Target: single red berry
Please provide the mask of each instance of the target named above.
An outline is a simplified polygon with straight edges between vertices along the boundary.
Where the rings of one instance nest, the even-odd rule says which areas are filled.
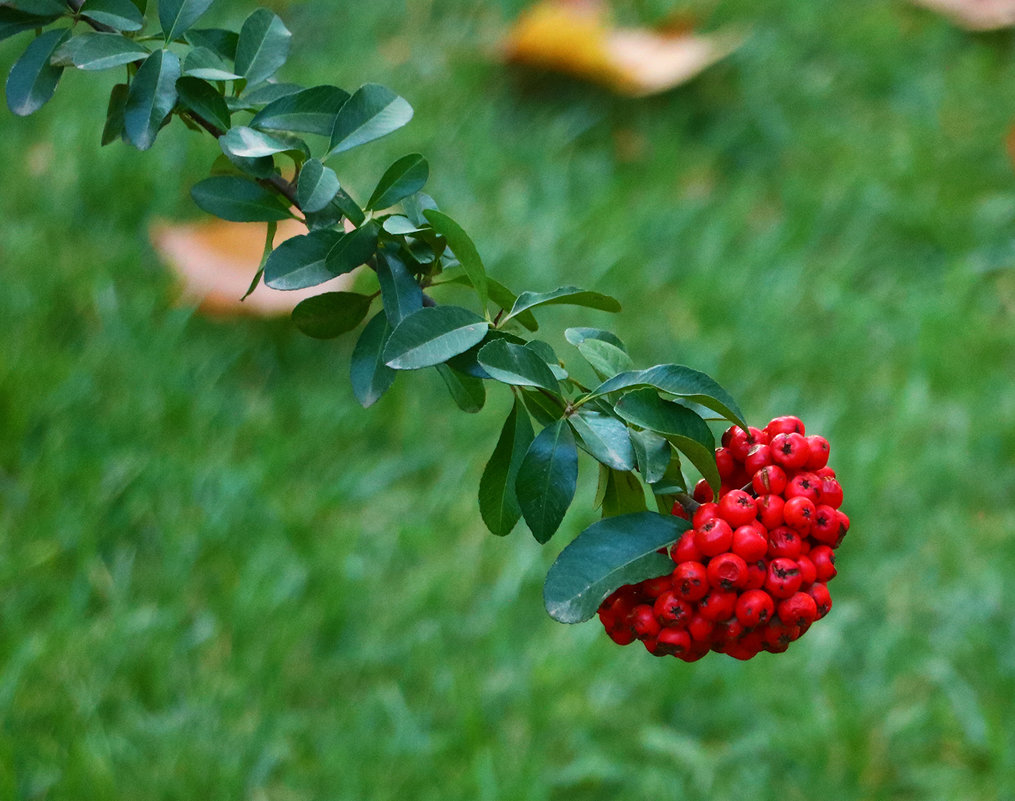
[[[646,637],[641,640],[647,651],[654,656],[661,657],[665,656],[666,654],[658,650],[658,642],[656,637]]]
[[[841,524],[838,511],[830,506],[824,505],[818,505],[815,510],[812,521],[810,536],[817,541],[835,547],[839,541]]]
[[[700,612],[696,612],[688,622],[687,629],[693,640],[698,643],[706,643],[710,642],[715,626],[715,623],[701,614]]]
[[[795,626],[807,626],[819,617],[816,602],[810,594],[798,591],[791,596],[779,602],[777,609],[778,616],[783,623]]]
[[[713,589],[699,602],[698,609],[699,614],[709,620],[716,622],[728,619],[735,611],[735,607],[738,596],[737,592]]]
[[[841,486],[837,480],[833,477],[821,477],[821,491],[818,503],[830,506],[837,509],[841,506],[843,499],[843,491]]]
[[[737,639],[745,633],[745,627],[735,616],[728,620],[717,624],[712,639],[712,646],[715,651],[722,652],[735,643]]]
[[[720,478],[724,480],[734,475],[740,467],[736,459],[730,450],[724,447],[719,447],[715,452],[716,464]]]
[[[694,513],[692,520],[692,524],[695,529],[700,528],[707,521],[718,517],[718,504],[713,502],[707,502],[701,504]]]
[[[628,645],[636,639],[636,634],[630,626],[626,625],[616,625],[607,629],[607,634],[613,641],[619,645]]]
[[[661,651],[666,654],[674,655],[678,655],[685,652],[691,648],[691,639],[687,630],[682,628],[668,628],[661,630],[657,638],[657,653]]]
[[[775,602],[768,593],[760,589],[751,589],[742,593],[737,601],[735,609],[736,617],[745,627],[750,628],[766,622],[775,614]]]
[[[712,557],[729,550],[732,543],[733,533],[732,529],[726,521],[720,518],[713,518],[699,528],[694,529],[694,543],[703,556]]]
[[[763,558],[756,561],[748,562],[748,579],[743,589],[758,589],[763,588],[767,580],[768,570],[767,563]]]
[[[736,653],[727,650],[727,655],[740,659],[749,659],[756,655],[763,650],[764,645],[763,638],[763,632],[759,629],[749,630],[741,637],[736,645]],[[745,654],[743,656],[737,654]]]
[[[660,595],[656,600],[653,606],[653,610],[657,619],[662,626],[680,626],[685,625],[692,613],[692,607],[688,602],[683,600],[673,591],[667,591]]]
[[[696,484],[693,491],[693,496],[694,500],[701,504],[710,502],[714,500],[714,493],[712,488],[706,479],[700,479]]]
[[[805,536],[810,532],[816,509],[815,504],[808,498],[801,496],[797,496],[786,501],[783,510],[784,519],[786,524]]]
[[[791,559],[795,559],[801,555],[802,547],[801,537],[797,532],[786,526],[780,526],[769,531],[768,538],[768,547],[767,554],[769,558],[785,557]]]
[[[760,444],[767,444],[768,438],[762,430],[750,426],[747,431],[739,427],[735,426],[727,431],[728,437],[724,435],[725,442],[723,444],[730,452],[737,461],[743,463],[746,459],[751,447]]]
[[[806,589],[817,580],[817,573],[815,565],[808,555],[802,554],[795,558],[800,570],[802,582],[801,585],[802,589]]]
[[[730,491],[719,500],[719,516],[733,528],[746,524],[755,519],[757,512],[754,497],[742,490],[736,489]]]
[[[809,458],[809,448],[805,437],[796,433],[780,433],[773,437],[770,446],[773,462],[791,472],[802,469]]]
[[[671,515],[690,521],[690,516],[680,501],[675,501],[671,509]]]
[[[776,435],[783,433],[796,433],[801,435],[805,434],[805,428],[803,423],[798,417],[792,416],[780,416],[771,420],[765,428],[765,431],[772,440]]]
[[[799,627],[787,625],[777,620],[772,620],[765,627],[762,634],[765,650],[774,653],[784,652],[792,641],[798,639],[801,633]]]
[[[653,600],[663,593],[670,590],[672,587],[670,574],[646,580],[640,583],[640,587],[643,595]]]
[[[767,534],[763,526],[757,521],[753,521],[735,529],[733,533],[732,552],[748,562],[756,561],[765,557],[768,551],[768,541]]]
[[[748,476],[754,476],[761,469],[772,464],[770,445],[764,444],[758,444],[751,447],[744,461],[744,468]]]
[[[768,574],[766,579],[765,588],[774,598],[783,599],[791,596],[798,591],[802,583],[802,577],[797,563],[792,559],[780,557],[770,560],[768,567]]]
[[[783,495],[787,501],[795,497],[805,497],[811,500],[814,504],[818,504],[821,493],[821,479],[815,474],[808,472],[802,472],[795,475],[788,483]]]
[[[836,478],[836,471],[831,467],[826,465],[826,466],[813,471],[818,475],[823,478]]]
[[[826,582],[834,578],[837,573],[835,565],[835,555],[833,549],[827,545],[819,545],[812,548],[808,555],[815,567],[818,582]]]
[[[671,546],[670,551],[671,559],[678,564],[687,561],[700,561],[704,558],[703,555],[695,543],[695,531],[692,529],[684,532],[675,544]]]
[[[817,610],[817,619],[823,618],[830,610],[832,606],[832,601],[830,593],[825,583],[818,582],[813,584],[807,591],[815,601]]]
[[[672,574],[672,586],[674,591],[681,599],[692,602],[699,600],[708,592],[709,588],[708,574],[705,565],[697,561],[684,561],[677,565]]]
[[[830,453],[830,446],[827,440],[819,435],[811,435],[806,437],[809,446],[810,456],[804,467],[809,470],[816,470],[826,466],[828,462]]]
[[[840,527],[840,531],[838,540],[836,544],[836,548],[840,544],[848,531],[850,526],[850,521],[848,516],[840,510],[837,511]]]
[[[756,507],[758,511],[758,519],[766,529],[772,529],[784,524],[784,512],[785,502],[781,495],[775,494],[761,495],[756,501]]]
[[[709,584],[715,588],[727,590],[741,588],[748,580],[748,568],[745,560],[734,553],[721,553],[710,560],[706,569]]]
[[[777,465],[771,464],[762,467],[754,473],[751,481],[752,487],[758,496],[769,494],[782,495],[788,482],[785,471]]]
[[[659,633],[661,626],[655,614],[653,607],[647,604],[639,604],[632,609],[630,616],[630,624],[638,637],[642,639],[646,637],[654,637]]]
[[[698,643],[692,639],[690,648],[680,653],[673,654],[678,658],[685,662],[694,662],[699,660],[708,654],[710,650],[707,643]]]

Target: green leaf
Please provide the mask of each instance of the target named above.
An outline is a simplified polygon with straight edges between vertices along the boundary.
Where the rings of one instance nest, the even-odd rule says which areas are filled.
[[[54,17],[66,14],[69,10],[67,4],[62,0],[3,0],[1,5],[27,14],[44,17],[49,15]]]
[[[177,81],[178,102],[194,116],[223,131],[228,130],[230,126],[230,113],[227,105],[221,94],[208,82],[199,78],[184,76]]]
[[[355,225],[362,225],[366,218],[365,214],[359,206],[353,199],[344,189],[340,188],[333,201],[341,210],[344,215]]]
[[[425,218],[437,233],[443,236],[461,264],[479,298],[480,308],[485,312],[489,296],[488,281],[485,268],[473,241],[457,222],[447,215],[437,210],[428,209],[423,212]]]
[[[308,152],[306,144],[295,138],[282,135],[273,136],[246,126],[235,126],[219,138],[219,143],[224,153],[244,158],[259,158],[283,152],[292,151]]]
[[[625,471],[633,470],[635,463],[635,455],[627,427],[623,422],[612,416],[593,411],[583,409],[568,418],[575,432],[580,438],[586,450],[598,461],[614,470]]]
[[[17,9],[0,6],[0,42],[24,31],[42,28],[59,18],[60,14],[35,15]],[[68,9],[64,7],[64,12]]]
[[[633,361],[625,351],[606,341],[595,339],[587,339],[577,346],[579,351],[592,368],[601,381],[633,367]]]
[[[623,342],[614,333],[604,330],[595,328],[583,327],[573,327],[565,330],[565,338],[568,342],[576,347],[588,340],[600,340],[613,345],[627,354],[627,350]]]
[[[291,34],[279,17],[266,9],[257,9],[244,22],[240,31],[235,60],[236,71],[246,79],[249,86],[254,86],[270,78],[285,62],[289,53]]]
[[[547,426],[552,424],[561,419],[564,413],[563,403],[536,391],[522,391],[521,394],[527,409],[540,425]]]
[[[408,218],[404,216],[395,214],[385,218],[382,227],[386,232],[396,236],[401,236],[418,232],[420,229]]]
[[[302,91],[303,87],[297,84],[282,82],[274,82],[270,81],[253,88],[249,88],[243,92],[241,98],[236,100],[240,107],[249,109],[271,103]]]
[[[672,448],[666,439],[648,430],[628,430],[635,454],[638,469],[646,483],[653,484],[662,479],[671,460]]]
[[[715,445],[713,435],[704,420],[692,411],[676,403],[661,399],[653,388],[630,391],[615,404],[616,413],[629,423],[655,432],[667,438],[686,456],[713,488],[718,496],[720,482],[714,452]]]
[[[130,39],[115,33],[86,32],[71,38],[54,53],[52,64],[59,66],[74,66],[80,69],[92,71],[106,69],[144,60],[151,55],[151,51]]]
[[[240,77],[219,54],[205,47],[194,47],[186,56],[183,63],[183,74],[205,80],[220,81],[236,80]]]
[[[426,210],[437,210],[438,206],[431,196],[423,192],[418,192],[403,200],[401,205],[405,214],[417,227],[421,228],[429,224],[424,215]]]
[[[226,29],[210,28],[208,29],[189,29],[184,35],[185,40],[195,49],[201,48],[206,49],[228,62],[232,62],[235,58],[238,39],[238,33]]]
[[[392,164],[383,174],[365,207],[368,210],[388,208],[403,199],[419,191],[425,184],[429,176],[429,165],[425,158],[416,152],[403,157]]]
[[[417,369],[441,363],[473,346],[483,339],[489,326],[488,322],[466,309],[454,306],[424,307],[403,319],[391,334],[384,353],[384,362],[393,369]]]
[[[726,419],[746,429],[747,425],[737,404],[727,391],[706,374],[688,367],[672,364],[662,364],[643,370],[622,373],[606,381],[594,390],[588,397],[593,398],[603,396],[616,391],[645,386],[654,387],[667,394],[686,398],[719,413]]]
[[[455,370],[443,363],[435,365],[438,372],[444,381],[453,399],[460,409],[468,413],[475,413],[480,411],[485,403],[486,393],[483,381]]]
[[[398,372],[384,365],[382,355],[386,344],[392,330],[383,311],[377,314],[368,322],[354,348],[351,359],[350,375],[352,388],[355,396],[361,405],[366,408],[374,404],[392,384]]]
[[[330,270],[327,263],[330,252],[344,237],[341,233],[329,230],[319,230],[285,240],[273,250],[265,263],[264,281],[268,287],[278,290],[296,290],[316,286],[334,278],[337,274]]]
[[[159,20],[167,43],[183,35],[190,27],[212,4],[213,0],[159,0],[158,7]]]
[[[578,471],[578,454],[574,437],[566,421],[559,420],[542,430],[531,443],[519,467],[515,485],[518,502],[526,523],[536,540],[541,543],[546,543],[558,529],[576,491]]]
[[[388,252],[380,252],[377,265],[377,276],[380,286],[384,309],[392,326],[396,326],[406,317],[422,308],[423,298],[422,290],[414,277],[410,274],[402,261],[395,254]]]
[[[365,319],[373,298],[361,294],[345,292],[327,292],[304,299],[294,308],[291,316],[294,323],[305,335],[320,339],[331,339],[354,329]]]
[[[179,58],[168,50],[155,50],[140,66],[130,87],[124,117],[126,135],[129,141],[140,150],[148,150],[153,144],[164,120],[172,112],[177,100],[176,82],[181,74]]]
[[[478,378],[487,379],[492,378],[479,363],[477,359],[479,351],[489,342],[495,339],[504,339],[518,345],[525,345],[524,340],[512,334],[494,329],[490,329],[484,339],[466,351],[454,357],[447,362],[455,369]]]
[[[336,244],[328,255],[327,268],[335,276],[350,272],[366,262],[376,253],[378,238],[378,228],[375,222],[370,222],[344,235]]]
[[[549,570],[544,585],[544,600],[547,613],[561,623],[577,623],[593,618],[604,599],[622,586],[663,575],[672,571],[673,563],[669,556],[658,552],[675,542],[690,524],[680,518],[648,511],[604,519],[592,524],[574,539],[560,554]]]
[[[249,123],[251,127],[266,130],[315,134],[330,137],[339,111],[350,97],[348,93],[335,86],[321,85],[285,95],[272,101],[253,117]]]
[[[568,375],[567,371],[563,368],[553,348],[547,342],[540,340],[534,339],[526,342],[525,347],[533,351],[546,363],[554,377],[559,381],[566,379]]]
[[[486,279],[489,299],[500,308],[506,311],[512,307],[517,297],[510,289],[488,275]],[[532,332],[539,329],[538,322],[532,312],[524,312],[516,318],[516,321]],[[451,279],[447,283],[456,283],[471,287],[473,286],[470,278],[466,273]],[[395,229],[390,233],[399,233]],[[397,218],[403,220],[409,220],[406,218]],[[405,231],[402,233],[409,233],[412,231]],[[396,219],[393,217],[388,220]]]
[[[130,0],[86,0],[81,9],[82,16],[101,24],[120,31],[138,31],[144,26],[144,16],[134,3]]]
[[[521,509],[518,503],[515,487],[516,478],[522,461],[534,437],[532,425],[521,401],[517,399],[503,426],[496,446],[484,469],[479,486],[479,503],[481,516],[488,529],[497,536],[507,536],[521,517]]]
[[[337,114],[331,135],[329,155],[346,151],[384,136],[402,127],[411,119],[413,112],[408,102],[387,88],[377,84],[364,84],[352,95]]]
[[[43,106],[53,95],[63,71],[63,67],[54,67],[49,63],[53,54],[61,45],[68,34],[67,30],[52,30],[44,33],[34,39],[12,68],[6,83],[6,99],[9,109],[17,116],[28,116]]]
[[[260,179],[269,179],[276,173],[273,155],[256,158],[245,158],[223,151],[222,157],[234,168],[247,175]]]
[[[682,472],[680,454],[671,447],[671,458],[662,477],[651,485],[653,493],[658,496],[664,496],[687,491],[687,484]]]
[[[192,188],[191,195],[197,205],[203,210],[220,218],[236,222],[277,221],[289,218],[292,215],[276,194],[247,179],[231,176],[214,176],[200,182]]]
[[[510,343],[503,339],[498,338],[491,341],[480,350],[477,357],[479,363],[491,378],[506,384],[518,386],[530,386],[544,389],[555,395],[560,395],[559,384],[545,361],[532,350],[527,347]]]
[[[122,137],[124,128],[124,115],[129,88],[127,84],[115,84],[112,89],[107,107],[107,113],[101,139],[101,145],[105,146]]]
[[[510,312],[504,319],[505,321],[514,317],[524,311],[538,306],[549,305],[576,305],[611,312],[619,312],[621,308],[620,303],[610,296],[570,286],[564,286],[548,292],[539,293],[531,292],[524,292],[520,294]]]
[[[297,184],[297,201],[302,211],[311,213],[320,211],[330,204],[340,188],[339,180],[334,171],[323,165],[319,159],[310,159],[305,162],[300,171]]]
[[[600,503],[603,517],[614,517],[619,515],[643,511],[647,508],[644,489],[635,475],[630,472],[613,470],[602,465],[602,469],[605,473],[605,479],[602,472],[600,477],[602,482]]]

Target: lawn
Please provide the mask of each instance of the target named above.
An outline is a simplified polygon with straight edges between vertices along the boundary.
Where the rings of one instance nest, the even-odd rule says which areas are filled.
[[[613,645],[597,624],[555,624],[542,610],[542,576],[568,538],[593,520],[594,463],[582,462],[579,498],[557,539],[541,549],[521,526],[504,540],[485,534],[474,493],[510,398],[494,392],[483,414],[452,413],[439,379],[411,374],[369,411],[356,404],[346,378],[352,341],[310,341],[284,321],[213,321],[181,305],[146,236],[153,219],[198,219],[188,194],[217,152],[211,139],[170,126],[150,153],[98,145],[110,75],[67,75],[52,102],[28,120],[0,113],[0,276],[0,798],[50,800],[383,801],[695,798],[980,800],[1015,798],[1015,253],[1015,177],[1004,144],[1015,115],[1015,34],[968,34],[905,2],[729,2],[714,9],[708,23],[750,27],[743,48],[689,85],[657,97],[629,101],[584,85],[503,69],[490,54],[523,3],[337,4],[273,2],[294,33],[294,54],[282,75],[304,84],[384,82],[416,107],[412,124],[337,164],[361,198],[381,168],[406,152],[421,151],[431,162],[430,193],[471,232],[492,274],[519,290],[578,284],[618,296],[621,315],[558,308],[543,314],[545,335],[566,355],[565,326],[608,325],[624,338],[639,365],[678,361],[709,372],[737,397],[751,422],[793,412],[830,440],[853,528],[840,551],[832,612],[786,652],[741,663],[716,654],[692,665]],[[208,19],[236,26],[253,6],[227,0]],[[26,41],[0,43],[3,75]]]

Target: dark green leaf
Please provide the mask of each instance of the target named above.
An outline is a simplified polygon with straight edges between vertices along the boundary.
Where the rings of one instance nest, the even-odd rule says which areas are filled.
[[[365,208],[369,210],[388,208],[406,197],[418,192],[425,184],[429,176],[429,164],[422,155],[415,153],[400,158],[387,169],[379,181]]]
[[[316,212],[305,212],[305,220],[309,230],[317,230],[327,228],[335,228],[342,220],[343,216],[341,211],[335,203],[331,202],[322,209]]]
[[[327,230],[319,230],[285,240],[270,254],[265,264],[264,280],[267,286],[277,290],[296,290],[316,286],[334,278],[338,274],[331,271],[327,264],[329,253],[344,237],[338,232]]]
[[[565,338],[568,342],[576,347],[587,340],[600,340],[606,342],[615,346],[626,353],[627,351],[625,345],[616,335],[611,332],[600,329],[584,327],[573,327],[565,330]]]
[[[315,134],[330,137],[338,112],[349,98],[349,94],[336,86],[320,85],[289,94],[272,101],[256,114],[250,122],[251,127],[266,130]]]
[[[81,9],[82,16],[119,31],[138,31],[144,26],[144,16],[131,0],[86,0]]]
[[[671,458],[662,477],[651,485],[654,495],[663,496],[687,491],[686,481],[683,475],[679,453],[671,448]]]
[[[453,399],[460,409],[468,413],[475,413],[480,411],[485,404],[486,394],[484,385],[481,380],[457,371],[443,363],[435,365],[438,372],[444,381]]]
[[[64,0],[4,0],[2,5],[21,12],[37,16],[58,16],[67,13],[69,9]]]
[[[559,384],[545,361],[532,350],[524,346],[513,344],[499,338],[491,341],[480,350],[477,357],[479,363],[492,379],[516,386],[529,386],[542,388],[556,395],[560,394]]]
[[[422,308],[423,297],[421,288],[402,262],[396,255],[389,252],[383,252],[378,255],[377,274],[385,312],[391,325],[396,326],[406,317]]]
[[[190,27],[212,4],[213,0],[159,0],[158,7],[159,20],[167,43],[183,35]]]
[[[651,431],[645,430],[628,430],[634,450],[638,469],[646,483],[653,484],[662,479],[671,460],[672,447],[667,440]]]
[[[37,15],[0,5],[0,42],[24,31],[42,28],[59,18],[59,14]]]
[[[450,359],[447,363],[455,369],[478,378],[487,379],[491,377],[479,364],[477,359],[479,351],[489,342],[495,339],[504,339],[515,344],[524,345],[524,340],[509,333],[490,328],[483,340],[466,351]]]
[[[382,137],[402,127],[411,119],[413,112],[408,102],[387,88],[376,84],[364,84],[352,95],[337,114],[330,142],[330,154],[342,152]]]
[[[275,174],[275,165],[273,156],[267,156],[256,158],[248,158],[240,157],[228,152],[223,152],[222,158],[226,159],[230,165],[244,174],[249,175],[255,178],[264,179],[269,178]]]
[[[366,218],[364,212],[359,206],[345,190],[340,188],[333,201],[341,210],[344,215],[355,225],[362,225]]]
[[[251,109],[261,105],[268,104],[287,96],[295,94],[303,90],[303,87],[297,84],[281,82],[269,82],[244,91],[241,98],[236,100],[238,107]]]
[[[437,210],[438,206],[431,196],[423,192],[419,192],[406,198],[402,202],[402,208],[406,215],[417,227],[421,228],[429,224],[424,215],[425,210]]]
[[[633,367],[633,361],[625,351],[606,341],[595,339],[587,339],[577,346],[579,351],[601,380],[611,377],[622,371],[629,370]]]
[[[499,307],[506,311],[510,309],[518,297],[512,291],[495,279],[486,276],[489,299]],[[515,320],[530,331],[536,331],[539,327],[535,316],[530,312],[523,312]],[[472,281],[466,273],[451,279],[447,283],[457,283],[472,287]],[[394,234],[398,231],[389,231]]]
[[[439,210],[424,210],[423,215],[437,233],[443,236],[466,272],[479,299],[481,309],[485,312],[489,296],[488,281],[485,268],[473,241],[457,222]]]
[[[527,409],[540,425],[545,426],[551,425],[562,418],[564,411],[562,403],[538,391],[523,391],[522,396]]]
[[[674,543],[689,526],[688,521],[647,511],[600,520],[588,527],[562,551],[548,572],[544,586],[544,601],[547,612],[555,620],[565,623],[579,623],[595,615],[602,600],[622,586],[666,574],[673,570],[673,561],[666,555],[657,552]]]
[[[340,188],[339,180],[334,171],[323,165],[319,159],[309,159],[301,168],[297,184],[297,198],[300,208],[305,212],[317,212],[322,210],[330,203]]]
[[[217,53],[207,48],[201,47],[194,47],[186,56],[183,63],[183,74],[206,80],[217,81],[223,81],[234,80],[240,77],[230,66],[228,62]]]
[[[246,179],[232,176],[214,176],[200,182],[192,188],[191,194],[196,204],[203,210],[220,218],[236,222],[276,221],[288,218],[292,215],[277,195],[255,183]]]
[[[141,64],[130,87],[124,116],[125,130],[128,140],[140,150],[148,150],[153,144],[164,120],[172,112],[177,100],[176,82],[181,73],[179,58],[169,50],[156,50]]]
[[[402,320],[392,333],[384,352],[384,362],[393,369],[417,369],[445,362],[450,358],[465,351],[483,339],[489,326],[488,322],[466,309],[454,306],[424,307]]]
[[[584,409],[568,418],[574,430],[580,438],[586,450],[596,459],[614,470],[625,471],[633,470],[635,463],[635,455],[627,427],[623,422],[612,416]]]
[[[604,382],[591,393],[590,397],[602,396],[616,391],[643,386],[654,387],[667,394],[686,398],[719,413],[726,419],[746,429],[742,413],[736,403],[726,390],[706,374],[688,367],[672,364],[662,364],[643,370],[622,373]]]
[[[244,22],[240,31],[235,60],[236,71],[246,79],[249,86],[254,86],[270,78],[285,62],[289,53],[291,34],[279,17],[266,9],[257,9]]]
[[[670,440],[692,463],[718,494],[720,483],[714,452],[715,445],[713,435],[704,420],[693,412],[679,404],[661,399],[653,388],[630,391],[618,401],[615,407],[617,414],[629,423],[658,433]]]
[[[564,380],[568,377],[568,373],[562,366],[552,347],[544,341],[534,339],[526,342],[525,347],[533,351],[541,359],[546,363],[554,377],[559,381]]]
[[[506,536],[511,532],[521,515],[515,488],[516,477],[522,461],[534,437],[531,422],[521,402],[517,399],[503,426],[496,446],[484,469],[479,486],[479,503],[481,516],[488,529],[497,536]]]
[[[127,84],[117,84],[112,88],[107,108],[107,115],[100,143],[104,146],[122,137],[124,126],[124,115],[129,88]]]
[[[566,421],[559,420],[542,430],[531,443],[519,467],[515,485],[518,503],[526,523],[536,540],[541,543],[547,542],[559,527],[576,491],[578,471],[578,454],[574,437]]]
[[[346,292],[327,292],[304,299],[293,309],[292,319],[297,328],[309,336],[320,339],[331,339],[356,328],[366,316],[372,300],[369,296]]]
[[[544,293],[526,292],[521,293],[510,312],[504,319],[509,319],[528,309],[544,305],[558,305],[562,304],[575,305],[611,312],[619,312],[621,308],[619,302],[609,296],[571,286],[566,286]]]
[[[370,222],[346,234],[336,244],[328,255],[327,264],[328,270],[335,276],[350,272],[367,261],[377,252],[378,228],[375,222]]]
[[[209,28],[211,29],[190,29],[185,33],[184,37],[188,44],[195,48],[203,48],[211,51],[226,61],[231,62],[235,59],[238,36],[236,32],[224,29]]]
[[[308,152],[306,144],[301,140],[283,135],[270,135],[246,126],[235,126],[218,139],[224,153],[244,158],[258,158],[288,151]]]
[[[228,130],[230,126],[230,113],[223,97],[211,84],[199,78],[184,76],[177,81],[178,102],[194,116],[221,130]]]
[[[625,471],[618,471],[602,466],[605,473],[605,479],[602,491],[601,505],[603,517],[614,517],[620,515],[644,511],[647,507],[645,497],[644,489],[641,483],[633,473]]]
[[[383,364],[382,353],[392,330],[383,311],[377,314],[367,323],[352,353],[350,375],[354,394],[361,405],[365,408],[376,402],[391,385],[395,379],[397,372]]]
[[[18,116],[27,116],[41,108],[53,95],[64,68],[51,66],[50,61],[53,54],[61,45],[68,34],[67,30],[52,30],[44,33],[33,40],[11,70],[6,83],[6,98],[9,109]]]
[[[130,39],[115,33],[85,32],[70,39],[57,50],[53,58],[53,64],[60,66],[74,66],[83,70],[101,70],[143,60],[151,56],[151,51]]]

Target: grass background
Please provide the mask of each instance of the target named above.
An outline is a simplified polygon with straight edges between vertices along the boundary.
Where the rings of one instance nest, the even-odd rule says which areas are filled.
[[[357,407],[345,378],[351,344],[310,342],[284,322],[213,322],[172,304],[173,288],[146,240],[151,219],[197,217],[186,193],[214,157],[214,144],[173,126],[149,154],[97,146],[110,76],[66,75],[54,101],[28,121],[0,115],[0,533],[0,799],[249,799],[253,801],[384,799],[1009,799],[1015,797],[1015,545],[1015,248],[1015,179],[1003,142],[1015,115],[1015,36],[967,34],[904,2],[725,2],[709,19],[752,26],[744,47],[688,87],[636,102],[564,81],[540,81],[505,70],[487,56],[522,2],[273,3],[295,33],[294,54],[283,75],[304,84],[384,82],[413,102],[417,116],[407,129],[347,158],[339,171],[363,197],[384,164],[414,149],[430,158],[432,195],[472,233],[493,274],[516,288],[546,289],[570,282],[617,294],[626,307],[621,317],[556,309],[543,315],[547,333],[580,324],[613,326],[642,364],[677,361],[708,371],[737,396],[751,421],[794,412],[830,439],[854,528],[841,550],[832,613],[785,654],[740,663],[714,654],[693,666],[612,645],[595,624],[561,627],[542,612],[541,578],[566,539],[590,521],[591,463],[561,538],[542,550],[520,528],[504,541],[484,534],[473,493],[508,401],[498,395],[478,417],[451,411],[440,382],[412,375],[369,411]],[[222,1],[208,21],[238,25],[251,4]],[[20,48],[0,45],[4,74]],[[645,2],[641,19],[664,9]]]

